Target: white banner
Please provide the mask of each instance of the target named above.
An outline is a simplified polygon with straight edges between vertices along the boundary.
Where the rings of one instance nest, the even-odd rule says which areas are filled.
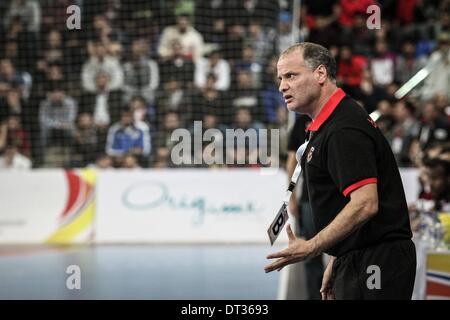
[[[64,210],[65,203],[67,196],[67,186],[63,170],[51,170],[53,171],[24,172],[0,172],[0,243],[43,243],[58,227],[58,218]]]
[[[286,174],[282,170],[272,175],[253,169],[201,170],[115,170],[99,172],[97,179],[93,170],[66,171],[56,170],[35,170],[28,172],[0,172],[0,243],[65,243],[97,241],[102,242],[241,242],[256,242],[269,243],[267,229],[282,203],[287,182]],[[408,203],[416,199],[419,188],[416,169],[402,169],[401,173]],[[286,234],[284,230],[277,241],[286,241]]]
[[[217,170],[174,170],[111,171],[98,173],[97,198],[96,241],[101,242],[255,242],[269,243],[267,232],[267,228],[281,205],[287,182],[286,174],[281,170],[273,175],[262,175],[259,170],[247,169]]]
[[[15,243],[62,243],[85,242],[90,240],[95,207],[94,194],[95,173],[91,170],[68,171],[60,170],[34,170],[29,172],[13,171],[0,171],[0,244]]]

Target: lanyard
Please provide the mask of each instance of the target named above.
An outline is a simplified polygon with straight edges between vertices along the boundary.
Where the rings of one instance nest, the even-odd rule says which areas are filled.
[[[302,170],[301,163],[301,159],[307,147],[309,140],[306,140],[298,149],[296,153],[297,163],[293,174],[287,190],[285,196],[284,200],[283,202],[287,204],[289,201],[292,194],[292,192],[296,185],[300,176]]]

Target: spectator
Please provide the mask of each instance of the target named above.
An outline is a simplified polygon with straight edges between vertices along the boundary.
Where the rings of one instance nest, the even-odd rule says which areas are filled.
[[[227,61],[221,58],[221,54],[218,50],[214,50],[209,54],[208,58],[200,58],[196,64],[195,73],[195,84],[198,88],[203,89],[206,85],[208,75],[213,74],[216,80],[213,87],[217,90],[225,91],[229,89],[230,85],[230,67]]]
[[[154,122],[154,110],[148,107],[146,102],[145,99],[140,96],[134,96],[129,103],[130,109],[133,113],[133,118],[136,125],[148,126],[153,120]]]
[[[257,20],[253,19],[249,22],[248,31],[248,36],[246,42],[251,45],[254,53],[254,61],[262,65],[266,64],[268,58],[274,51],[274,43],[275,35],[274,31],[264,30],[264,27]]]
[[[121,88],[123,84],[123,71],[119,61],[117,58],[107,54],[106,48],[100,41],[94,44],[93,53],[87,62],[83,65],[81,77],[82,79],[82,86],[84,90],[94,93],[96,90],[96,77],[99,72],[103,72],[109,75],[108,82],[106,88],[108,90],[117,90]]]
[[[258,149],[260,144],[266,141],[259,141],[259,130],[265,127],[259,122],[254,120],[251,111],[247,108],[241,107],[236,109],[234,120],[232,127],[236,129],[241,129],[244,131],[236,131],[237,139],[226,139],[226,149],[227,165],[228,163],[228,159],[234,159],[234,166],[239,166],[243,165],[247,167],[260,166],[257,164],[258,154]],[[244,138],[247,133],[251,134],[248,139]]]
[[[121,32],[113,26],[112,22],[106,15],[102,14],[97,14],[94,18],[92,25],[92,38],[94,42],[90,41],[88,43],[88,50],[91,55],[95,54],[95,46],[95,41],[102,43],[104,46],[108,55],[119,59],[122,52],[122,45],[123,39]]]
[[[377,125],[381,132],[386,136],[388,140],[392,138],[392,128],[395,122],[393,114],[393,108],[389,100],[383,99],[377,103],[377,108],[374,115]]]
[[[20,61],[22,58],[20,54],[19,49],[18,41],[17,41],[13,39],[5,39],[5,42],[0,46],[3,50],[3,54],[1,58],[6,59],[11,61],[14,66],[18,65],[22,63],[23,65],[23,61]]]
[[[107,53],[113,56],[117,56],[121,54],[122,48],[121,42],[123,41],[121,32],[115,27],[117,27],[106,15],[102,14],[97,14],[94,18],[92,25],[93,28],[92,33],[93,33],[92,38],[96,41],[102,42],[106,49]]]
[[[438,110],[438,112],[447,117],[447,119],[450,123],[450,99],[444,94],[438,94],[435,99],[434,102]]]
[[[432,64],[434,67],[431,73],[425,81],[423,86],[421,99],[425,100],[429,100],[434,98],[438,94],[446,94],[450,99],[450,89],[449,91],[450,84],[450,33],[444,33],[439,35],[438,49],[432,53],[428,60],[427,64]]]
[[[264,107],[265,117],[263,122],[274,124],[278,122],[278,109],[286,109],[283,96],[278,89],[278,84],[277,75],[274,71],[274,67],[276,71],[277,58],[272,58],[266,68],[266,73],[268,77],[271,77],[271,79],[267,79],[267,83],[264,89],[261,93],[262,99],[262,103]]]
[[[388,51],[387,43],[383,41],[377,41],[375,47],[375,56],[371,58],[369,63],[371,72],[373,78],[373,82],[375,85],[386,86],[394,81],[395,73],[395,56],[392,52]]]
[[[36,56],[36,50],[39,33],[31,32],[26,30],[26,22],[22,21],[20,17],[14,17],[4,36],[8,43],[8,47],[5,50],[5,57],[6,57],[12,60],[17,69],[31,71],[34,67]],[[13,56],[13,51],[16,51],[16,55]]]
[[[259,91],[253,88],[252,84],[251,73],[247,70],[240,70],[237,75],[237,84],[233,91],[230,92],[231,98],[231,105],[235,108],[245,107],[251,109],[253,114],[261,114],[260,109],[261,109],[260,96]]]
[[[196,120],[201,120],[203,116],[207,114],[214,115],[218,117],[219,122],[223,123],[227,123],[228,119],[227,116],[229,112],[226,107],[226,101],[225,93],[216,89],[217,81],[215,75],[212,73],[207,76],[205,87],[195,93],[193,97],[192,110],[190,110],[191,116],[188,120],[188,122]]]
[[[42,20],[43,29],[47,30],[52,29],[60,31],[58,32],[63,32],[67,30],[67,8],[72,5],[77,3],[72,0],[53,0],[49,1],[45,1],[42,5],[42,10],[45,14],[43,15]]]
[[[120,164],[122,161],[124,156],[129,153],[138,156],[146,156],[150,155],[151,149],[151,141],[149,132],[144,130],[133,123],[133,116],[130,110],[123,110],[121,113],[121,117],[120,121],[111,126],[108,131],[108,135],[106,149],[106,153],[111,156],[116,158],[116,159]]]
[[[369,114],[376,110],[377,104],[382,100],[390,99],[392,96],[388,94],[387,90],[381,86],[374,85],[370,70],[365,70],[362,81],[358,89],[355,89],[353,93],[354,98],[359,100],[362,104],[365,109]]]
[[[128,154],[126,155],[125,156],[123,160],[122,167],[122,168],[131,169],[138,169],[142,168],[140,167],[136,157],[134,155]]]
[[[258,19],[260,24],[266,27],[273,28],[276,26],[277,16],[279,9],[279,5],[278,0],[226,0],[226,9],[225,13],[227,20],[227,24],[233,24],[236,22],[244,23],[246,27],[251,20],[252,19]]]
[[[417,132],[415,132],[415,136],[419,143],[422,150],[425,150],[437,142],[444,142],[448,141],[450,132],[450,128],[448,120],[443,114],[441,114],[436,106],[433,102],[426,102],[423,108],[422,112],[422,116]]]
[[[126,94],[126,100],[129,101],[134,95],[139,95],[145,98],[150,105],[155,105],[155,91],[158,87],[159,83],[159,71],[158,64],[153,60],[149,58],[149,51],[150,47],[148,42],[144,38],[134,40],[132,44],[131,61],[124,64],[124,76],[125,74],[124,90]]]
[[[63,65],[64,57],[64,51],[62,35],[57,29],[53,29],[47,33],[45,46],[38,55],[38,59],[35,66],[39,81],[43,81],[46,70],[52,65]]]
[[[442,159],[437,157],[429,160],[424,163],[424,164],[427,169],[427,180],[429,184],[429,188],[434,204],[434,210],[444,212],[450,212],[450,161]]]
[[[223,46],[224,57],[230,64],[232,68],[236,62],[242,55],[242,50],[245,38],[245,28],[241,22],[236,21],[235,23],[231,24],[227,24],[227,29],[226,40]]]
[[[254,130],[264,129],[264,125],[258,121],[254,120],[252,113],[250,109],[246,107],[238,107],[235,111],[234,117],[234,121],[232,125],[233,128],[237,128],[245,130],[250,129],[256,129]]]
[[[367,17],[366,13],[356,13],[354,17],[354,22],[351,31],[346,31],[349,33],[343,33],[340,38],[341,41],[346,41],[347,37],[351,37],[352,41],[352,45],[353,51],[356,55],[362,55],[367,57],[373,54],[372,50],[375,44],[376,40],[376,34],[371,30],[367,28]]]
[[[258,90],[253,88],[252,84],[251,73],[247,70],[241,70],[237,76],[238,79],[236,87],[231,93],[231,104],[235,109],[243,107],[247,108],[251,110],[253,115],[263,115],[260,99],[260,94]]]
[[[118,89],[114,90],[107,87],[110,82],[109,74],[101,70],[95,75],[95,92],[84,92],[80,101],[80,112],[87,112],[93,115],[95,125],[101,130],[105,131],[111,123],[118,121],[120,117],[120,111],[122,103],[122,91]]]
[[[15,146],[18,150],[20,154],[22,154],[27,157],[30,157],[31,153],[31,146],[29,136],[27,132],[23,130],[20,118],[18,115],[10,115],[8,119],[6,124],[7,128],[6,135],[7,135],[6,140],[7,144],[11,144]],[[0,144],[0,151],[1,149],[1,141]]]
[[[357,13],[365,14],[369,6],[375,4],[376,2],[372,0],[340,0],[340,6],[341,10],[339,18],[339,22],[343,27],[350,28],[354,25],[354,18]]]
[[[96,157],[95,163],[89,166],[97,169],[112,169],[113,167],[113,161],[111,157],[105,154],[101,154]]]
[[[353,54],[350,46],[345,45],[341,47],[339,61],[337,67],[337,81],[343,89],[350,94],[354,94],[355,92],[359,92],[359,87],[362,82],[367,60],[365,57]]]
[[[390,141],[391,147],[397,162],[400,167],[407,167],[412,165],[411,159],[409,158],[412,141],[414,137],[414,131],[418,125],[415,116],[415,108],[413,104],[406,100],[401,100],[395,103],[393,115],[396,123],[392,129],[392,137]]]
[[[436,23],[432,24],[434,25],[434,35],[435,35],[439,36],[440,34],[449,33],[450,33],[450,12],[449,14],[450,7],[450,3],[449,5],[447,1],[447,7],[442,10],[439,15],[439,19]]]
[[[206,43],[212,43],[221,44],[224,42],[225,32],[225,18],[223,13],[226,5],[226,0],[218,0],[214,1],[206,0],[198,0],[196,3],[195,13],[196,11],[195,27],[203,36]]]
[[[177,39],[175,39],[170,43],[171,47],[170,55],[168,55],[162,59],[160,64],[161,68],[161,81],[164,83],[168,82],[169,80],[173,78],[177,79],[183,83],[183,87],[188,88],[193,87],[194,77],[194,72],[195,66],[191,59],[186,58],[181,50],[183,50],[180,41]]]
[[[41,132],[41,146],[46,147],[52,145],[68,146],[71,145],[73,135],[75,127],[75,123],[78,107],[77,103],[74,99],[67,95],[61,83],[50,83],[49,85],[47,98],[41,102],[39,112],[39,117]]]
[[[25,101],[21,97],[18,89],[13,88],[7,92],[5,96],[0,96],[0,122],[5,119],[10,115],[17,115],[23,117],[25,106]]]
[[[168,111],[176,111],[182,113],[186,117],[186,121],[191,115],[187,113],[191,110],[191,106],[192,94],[190,90],[184,87],[180,80],[174,77],[169,80],[163,85],[163,90],[160,91],[159,96],[157,100],[157,113],[162,114]]]
[[[31,169],[33,163],[27,157],[23,155],[19,152],[17,147],[13,144],[7,146],[3,155],[4,156],[0,156],[0,170],[5,170],[9,169],[16,170],[24,170]]]
[[[251,74],[252,88],[260,88],[261,84],[262,77],[261,72],[262,74],[262,65],[255,60],[253,47],[249,45],[245,45],[242,49],[242,55],[240,60],[236,61],[234,68],[235,73],[239,73],[241,71],[247,71]]]
[[[197,162],[203,162],[201,167],[218,168],[223,167],[224,143],[224,138],[226,130],[226,127],[221,124],[216,114],[212,113],[204,113],[202,121],[202,136],[206,137],[203,142],[202,149],[195,153],[195,147],[193,146],[194,156],[198,158]],[[195,134],[192,127],[191,133]],[[194,163],[196,159],[194,157]]]
[[[291,46],[293,41],[297,42],[299,40],[294,38],[294,34],[299,34],[299,30],[297,26],[293,32],[292,27],[292,13],[285,11],[279,13],[277,32],[277,36],[275,39],[276,43],[275,44],[277,56],[283,52],[290,46]]]
[[[335,36],[341,32],[337,21],[341,13],[341,10],[337,0],[308,0],[304,2],[303,17],[309,30],[309,41],[321,44],[327,47],[338,44],[339,38]]]
[[[93,162],[94,162],[100,149],[98,144],[99,140],[98,138],[97,129],[95,126],[92,115],[88,113],[81,113],[78,117],[77,127],[74,133],[74,138],[73,151],[74,155],[78,158],[76,163],[78,167],[84,167]]]
[[[19,90],[20,96],[24,98],[28,98],[31,87],[31,76],[25,72],[21,72],[17,71],[13,64],[11,60],[7,59],[2,59],[0,62],[0,97],[6,95],[10,90],[15,88]]]
[[[195,62],[204,54],[204,47],[203,38],[201,34],[190,25],[190,17],[186,15],[179,15],[177,18],[177,24],[174,26],[169,26],[164,29],[162,33],[158,50],[159,55],[163,60],[173,56],[172,43],[174,40],[178,40],[181,45],[183,55]]]
[[[416,57],[416,48],[414,43],[410,40],[406,40],[402,46],[401,53],[397,57],[395,66],[395,80],[401,84],[405,83],[411,78],[421,69],[425,66],[427,60],[423,57]]]
[[[178,113],[172,111],[168,111],[164,116],[162,123],[162,127],[159,128],[155,135],[155,146],[156,150],[155,155],[155,166],[160,168],[165,167],[173,167],[174,165],[171,160],[171,156],[172,149],[178,142],[171,139],[173,131],[181,127],[181,122]]]
[[[19,19],[24,24],[27,32],[39,33],[41,25],[41,14],[40,5],[38,1],[32,0],[12,0],[9,8],[5,15],[3,23],[4,23],[5,28],[9,28],[13,22],[14,19]]]

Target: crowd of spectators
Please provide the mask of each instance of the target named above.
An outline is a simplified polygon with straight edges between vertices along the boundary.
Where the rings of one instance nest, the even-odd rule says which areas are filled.
[[[329,48],[337,60],[337,84],[355,98],[370,113],[377,115],[377,121],[390,143],[400,166],[423,166],[428,150],[442,146],[448,149],[450,105],[450,0],[303,0],[297,17],[293,17],[293,0],[178,0],[158,1],[136,0],[100,0],[91,2],[79,0],[10,0],[0,2],[0,168],[81,167],[91,166],[105,168],[174,167],[170,152],[177,142],[170,139],[174,129],[184,128],[193,132],[193,121],[202,121],[204,131],[209,128],[226,129],[280,129],[280,164],[285,160],[288,116],[277,82],[276,70],[277,56],[294,41],[309,41],[319,43]],[[402,99],[395,98],[395,91],[425,66],[431,74]],[[81,8],[81,29],[69,29],[66,24],[68,18],[67,7],[75,4]],[[368,29],[366,8],[374,3],[380,7],[380,28]],[[248,145],[235,145],[235,158],[249,156]],[[227,143],[222,143],[224,154],[230,152]],[[293,19],[298,18],[299,26],[293,26]]]

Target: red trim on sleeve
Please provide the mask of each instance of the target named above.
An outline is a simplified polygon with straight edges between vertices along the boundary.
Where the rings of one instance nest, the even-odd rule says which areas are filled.
[[[343,194],[345,197],[353,191],[363,186],[368,184],[377,183],[377,178],[369,178],[362,180],[353,184],[346,188],[343,192]]]

